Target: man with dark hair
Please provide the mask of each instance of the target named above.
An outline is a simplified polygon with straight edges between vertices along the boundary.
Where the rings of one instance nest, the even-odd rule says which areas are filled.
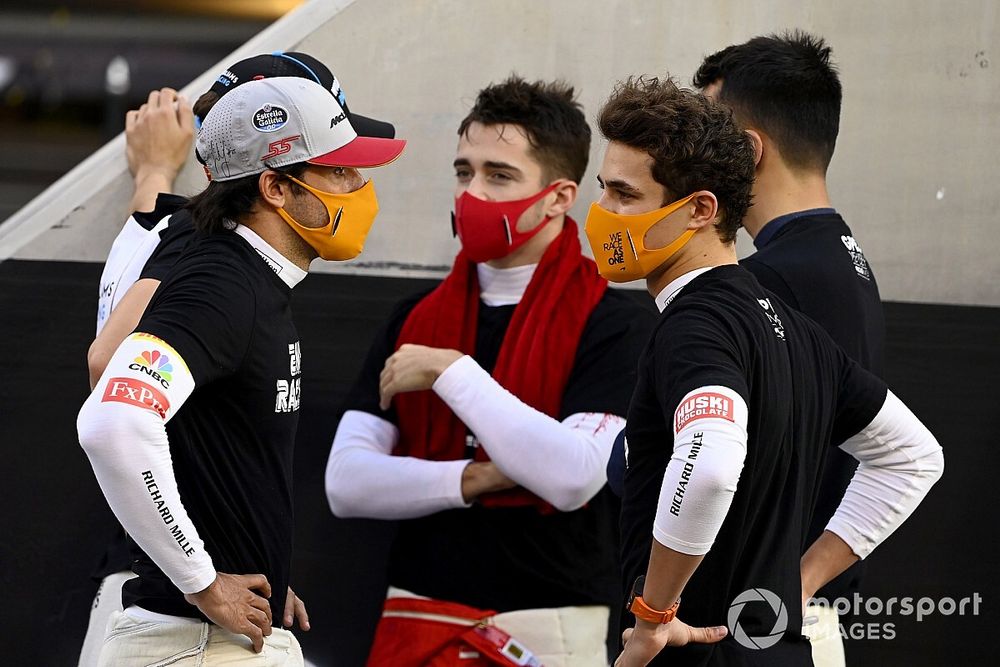
[[[122,587],[125,611],[112,616],[99,665],[148,665],[189,658],[208,667],[248,660],[251,648],[265,665],[303,665],[295,636],[280,627],[290,605],[303,627],[306,611],[289,586],[292,532],[291,463],[300,399],[302,364],[299,342],[290,311],[291,289],[303,279],[313,258],[344,259],[358,255],[378,209],[373,187],[357,170],[391,163],[402,151],[403,141],[359,137],[331,91],[303,78],[277,77],[244,83],[218,101],[204,120],[195,147],[213,182],[188,204],[195,227],[212,232],[192,243],[163,279],[136,329],[116,350],[78,418],[80,440],[108,502],[129,536],[137,576]],[[232,199],[233,192],[252,189],[257,196]]]
[[[133,176],[134,192],[130,205],[133,212],[114,242],[102,275],[99,298],[97,335],[88,352],[88,363],[92,385],[98,379],[116,347],[134,328],[165,273],[171,268],[195,232],[185,198],[168,194],[179,171],[187,158],[194,128],[224,94],[249,81],[275,77],[298,77],[317,82],[335,96],[357,133],[364,137],[393,139],[396,131],[390,123],[353,113],[349,108],[340,82],[324,64],[308,54],[297,52],[276,52],[244,59],[229,66],[193,105],[193,121],[188,103],[169,88],[151,92],[147,103],[126,115],[126,150],[130,172]]]
[[[151,92],[143,106],[126,114],[125,130],[128,167],[133,178],[133,195],[129,205],[132,212],[113,243],[100,282],[97,335],[87,354],[91,388],[97,383],[111,357],[123,340],[134,330],[163,277],[170,271],[195,233],[186,198],[170,194],[177,175],[190,154],[195,128],[223,95],[248,81],[279,76],[295,76],[318,82],[338,99],[354,129],[362,136],[392,138],[396,132],[391,124],[350,112],[340,83],[327,67],[307,53],[274,53],[247,58],[230,65],[195,103],[193,110],[185,98],[169,87]],[[88,628],[78,663],[80,667],[96,666],[107,623],[113,611],[122,612],[121,584],[134,576],[124,532],[118,526],[93,576],[100,583],[90,614]],[[283,622],[291,626],[290,609]]]
[[[641,359],[626,428],[626,462],[621,517],[624,576],[632,584],[629,605],[636,627],[624,632],[625,648],[616,665],[812,665],[810,646],[801,633],[803,599],[878,545],[909,516],[944,469],[938,442],[884,383],[845,355],[818,325],[785,304],[736,263],[734,236],[751,200],[755,150],[751,137],[735,123],[729,110],[668,80],[637,78],[620,84],[599,114],[599,127],[609,142],[599,177],[605,193],[588,215],[586,230],[601,274],[615,281],[643,278],[662,313]],[[821,535],[801,556],[827,446],[833,441],[860,461],[859,469]]]
[[[783,302],[818,322],[854,361],[880,377],[884,368],[885,324],[876,277],[853,233],[829,201],[825,178],[838,135],[842,88],[825,40],[798,31],[779,36],[756,37],[743,44],[728,47],[706,58],[694,78],[695,85],[733,110],[738,122],[747,129],[755,144],[755,170],[754,205],[742,221],[758,251],[741,262],[765,288],[778,295]],[[829,516],[834,512],[857,467],[856,460],[835,446],[829,448],[806,546],[822,534]],[[812,641],[814,659],[821,667],[835,667],[845,665],[843,640],[833,606],[812,605],[806,614],[809,621],[803,629]],[[859,587],[864,561],[859,561],[816,594],[829,601],[839,598],[852,599]]]
[[[377,338],[348,401],[333,443],[325,480],[331,508],[337,516],[401,520],[390,558],[388,598],[369,659],[369,665],[485,664],[529,664],[531,654],[546,665],[606,665],[609,610],[618,602],[615,501],[606,490],[604,467],[614,438],[623,426],[638,353],[652,319],[630,297],[607,288],[592,261],[581,255],[577,226],[568,215],[587,165],[591,132],[571,87],[562,83],[530,82],[513,77],[483,89],[459,129],[453,227],[463,246],[448,277],[431,292],[401,302]],[[428,613],[443,622],[427,624]]]

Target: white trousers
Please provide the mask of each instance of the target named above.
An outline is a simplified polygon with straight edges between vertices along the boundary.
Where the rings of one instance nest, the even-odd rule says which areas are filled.
[[[816,605],[808,605],[804,614],[803,635],[809,638],[812,648],[812,656],[815,667],[846,667],[846,662],[842,636],[840,632],[839,617],[835,609],[826,606]],[[814,617],[816,621],[810,623]]]
[[[128,580],[137,576],[129,570],[109,574],[101,583],[94,598],[87,630],[77,667],[97,667],[99,655],[103,644],[109,620],[114,612],[122,612],[121,592],[123,584]]]
[[[125,611],[112,614],[98,663],[99,667],[214,667],[254,664],[263,667],[303,667],[304,663],[299,643],[291,632],[274,627],[270,636],[264,638],[264,650],[259,654],[253,653],[249,638],[229,632],[215,625],[196,620],[162,616],[131,608]]]

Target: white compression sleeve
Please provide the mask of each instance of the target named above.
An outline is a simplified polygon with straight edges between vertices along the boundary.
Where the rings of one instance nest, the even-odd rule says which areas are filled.
[[[326,469],[325,483],[328,502],[333,513],[340,518],[359,517],[381,519],[407,519],[425,516],[448,509],[466,507],[461,490],[463,472],[470,460],[430,461],[409,457],[391,455],[399,436],[397,427],[388,421],[362,411],[346,411],[337,429]]]
[[[736,490],[747,452],[747,431],[748,409],[742,397],[730,388],[719,386],[705,386],[688,393],[682,400],[675,412],[673,422],[675,436],[672,455],[665,472],[653,528],[653,538],[662,545],[688,555],[704,555],[710,550],[728,512]]]
[[[932,434],[919,420],[890,390],[883,406],[873,421],[859,433],[839,446],[860,461],[859,466],[827,528],[845,541],[857,556],[864,558],[905,521],[943,473],[944,463],[942,449]]]
[[[154,336],[134,332],[119,346],[94,390],[81,409],[77,424],[80,442],[89,458],[104,495],[119,521],[133,539],[183,593],[195,593],[208,587],[217,577],[212,560],[184,508],[176,483],[165,425],[195,389],[194,380],[184,362],[172,347]]]
[[[618,416],[594,413],[575,414],[560,422],[529,406],[501,386],[469,356],[464,356],[447,368],[434,383],[433,389],[476,436],[491,460],[503,474],[551,504],[560,511],[570,511],[580,508],[596,494],[606,482],[606,466],[616,435],[624,426],[624,419]]]

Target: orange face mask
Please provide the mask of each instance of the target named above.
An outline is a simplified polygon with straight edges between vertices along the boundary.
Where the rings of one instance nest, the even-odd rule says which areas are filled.
[[[666,247],[653,250],[645,249],[644,242],[645,234],[656,224],[678,210],[693,198],[692,194],[682,199],[650,212],[634,215],[624,215],[611,212],[599,206],[596,202],[591,205],[585,225],[585,231],[591,246],[600,275],[611,282],[628,282],[644,278],[687,244],[697,230],[687,230]]]
[[[362,252],[365,240],[376,217],[379,209],[374,187],[371,180],[354,192],[343,194],[331,193],[317,189],[293,177],[287,177],[317,197],[326,207],[329,222],[324,227],[312,228],[301,225],[282,208],[277,208],[277,212],[295,232],[325,260],[347,260],[355,258]]]

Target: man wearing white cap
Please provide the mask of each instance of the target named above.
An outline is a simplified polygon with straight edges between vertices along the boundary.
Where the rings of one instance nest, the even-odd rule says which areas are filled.
[[[186,197],[170,194],[176,176],[190,155],[195,134],[194,129],[221,98],[246,82],[266,78],[296,76],[319,83],[335,97],[355,130],[360,136],[395,138],[395,129],[391,123],[353,113],[338,79],[324,64],[309,54],[298,52],[275,52],[249,57],[229,65],[192,107],[172,89],[153,91],[139,110],[128,112],[126,119],[126,152],[134,187],[129,216],[111,247],[99,285],[97,336],[89,348],[87,357],[91,388],[97,383],[118,346],[134,330],[161,281],[172,268],[195,233]],[[96,667],[108,620],[114,611],[122,612],[122,584],[133,576],[125,532],[118,526],[108,542],[92,575],[100,584],[90,611],[90,618],[78,665],[82,667]],[[293,620],[286,615],[282,623],[290,626]]]
[[[291,464],[300,397],[302,365],[299,343],[290,310],[291,289],[304,278],[312,258],[348,259],[358,255],[378,209],[372,182],[365,182],[356,169],[385,165],[400,155],[405,141],[358,136],[336,98],[320,85],[300,78],[280,77],[246,83],[223,97],[204,119],[196,150],[213,182],[188,205],[195,227],[204,233],[167,273],[134,333],[119,346],[78,417],[80,439],[110,506],[129,534],[136,574],[123,588],[124,612],[113,616],[99,663],[103,665],[145,665],[189,656],[207,667],[252,657],[265,665],[302,665],[301,651],[291,633],[279,628],[289,606],[305,630],[308,626],[304,607],[288,586],[292,541]]]

